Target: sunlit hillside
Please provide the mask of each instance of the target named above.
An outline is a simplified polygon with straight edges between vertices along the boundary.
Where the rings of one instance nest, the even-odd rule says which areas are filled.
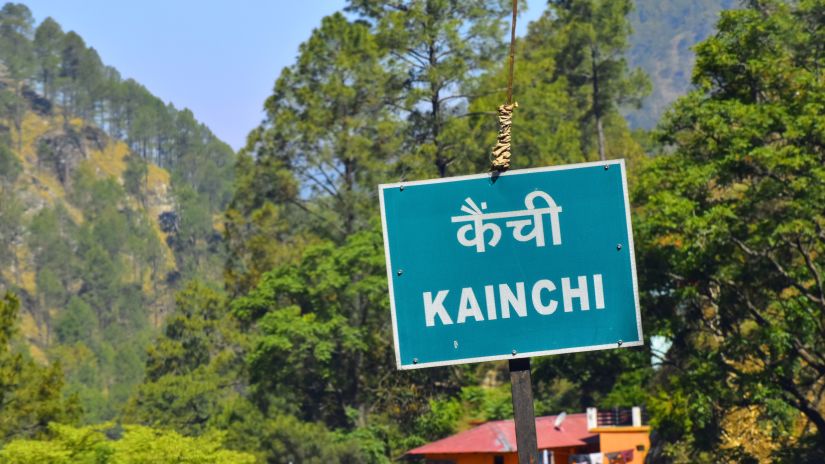
[[[6,27],[2,51],[5,61],[0,70],[0,106],[3,110],[0,135],[0,292],[12,291],[20,301],[19,323],[27,354],[42,365],[60,364],[67,379],[66,396],[76,395],[86,422],[114,418],[143,377],[147,348],[174,307],[174,296],[184,280],[195,278],[214,283],[221,277],[218,227],[232,175],[223,175],[233,164],[233,152],[196,121],[191,113],[165,104],[132,80],[124,80],[73,32],[64,33],[56,22],[48,18],[35,28],[27,25],[25,6],[6,5],[0,20]],[[17,29],[9,29],[8,21],[17,21]]]

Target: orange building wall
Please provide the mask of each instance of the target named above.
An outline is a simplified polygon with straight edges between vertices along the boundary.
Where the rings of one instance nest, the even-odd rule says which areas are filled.
[[[558,448],[552,450],[554,454],[553,461],[556,464],[567,464],[570,456],[577,453],[584,452],[583,450],[577,450],[574,448]],[[539,456],[542,457],[542,452],[540,452]]]
[[[600,439],[600,451],[604,453],[622,451],[630,449],[634,449],[634,459],[629,463],[636,464],[642,464],[650,448],[650,441],[649,437],[650,431],[650,426],[640,426],[636,427],[603,427],[589,430],[592,432],[599,433]],[[643,451],[637,450],[639,445],[644,447]]]
[[[475,454],[463,453],[461,454],[426,455],[426,460],[442,460],[454,462],[456,464],[493,464],[494,456],[500,455],[504,457],[504,464],[518,464],[516,453],[507,453],[495,454],[481,453]]]
[[[517,453],[463,453],[461,454],[440,454],[426,455],[426,460],[442,460],[451,461],[456,464],[493,464],[495,456],[504,456],[504,464],[518,464],[518,458]],[[569,456],[576,453],[575,448],[559,448],[554,450],[554,460],[555,464],[567,464]],[[540,464],[543,453],[543,449],[539,452]]]

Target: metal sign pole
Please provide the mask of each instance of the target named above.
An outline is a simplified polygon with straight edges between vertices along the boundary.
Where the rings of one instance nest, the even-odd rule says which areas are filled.
[[[539,464],[538,456],[536,426],[531,378],[530,358],[509,359],[509,366],[517,448],[519,464]]]

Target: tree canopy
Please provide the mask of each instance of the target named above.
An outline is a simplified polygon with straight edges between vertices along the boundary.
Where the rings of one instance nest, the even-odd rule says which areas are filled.
[[[738,408],[759,407],[760,423],[773,423],[773,433],[784,438],[791,434],[798,414],[803,414],[822,450],[825,438],[822,404],[823,354],[823,248],[825,241],[822,208],[825,182],[822,105],[825,89],[821,71],[823,57],[820,46],[823,5],[821,1],[802,1],[791,4],[769,1],[722,14],[716,35],[697,46],[697,64],[693,78],[696,89],[678,101],[662,122],[660,136],[674,153],[657,157],[641,176],[634,196],[638,212],[636,227],[642,246],[643,284],[657,329],[673,341],[653,405],[661,410],[658,426],[667,439],[706,451],[718,447],[723,438],[725,417]],[[732,449],[747,456],[747,449]]]

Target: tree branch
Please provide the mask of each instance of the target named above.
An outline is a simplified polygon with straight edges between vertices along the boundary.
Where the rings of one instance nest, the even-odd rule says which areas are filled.
[[[821,306],[825,307],[825,300],[821,299],[812,293],[786,270],[779,261],[769,253],[762,251],[763,252],[758,252],[750,248],[741,241],[739,239],[733,238],[733,242],[737,244],[745,253],[751,256],[766,258],[781,275],[795,288],[800,291],[801,294],[813,302]]]
[[[825,302],[825,289],[823,289],[823,281],[819,270],[811,258],[809,252],[804,249],[799,236],[797,236],[795,243],[797,248],[805,261],[806,265],[813,275],[819,291],[819,300]]]

